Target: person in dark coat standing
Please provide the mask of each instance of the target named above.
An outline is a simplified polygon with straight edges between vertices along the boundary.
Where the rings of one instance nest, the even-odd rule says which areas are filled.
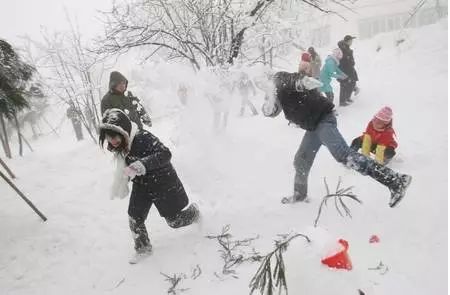
[[[128,85],[128,80],[121,73],[117,71],[113,71],[110,75],[109,88],[108,93],[104,95],[101,101],[101,113],[103,114],[108,109],[117,108],[125,112],[129,116],[130,120],[134,122],[140,128],[138,129],[143,129],[143,123],[151,128],[152,123],[150,117],[142,105],[137,97],[133,96],[129,90],[127,95],[125,95]]]
[[[264,116],[275,117],[282,111],[288,121],[306,130],[299,148],[295,156],[294,165],[296,172],[294,183],[294,192],[293,196],[281,199],[283,203],[289,203],[307,200],[307,194],[308,176],[316,155],[322,145],[326,146],[336,161],[345,165],[363,174],[369,176],[390,189],[391,195],[389,206],[394,207],[402,199],[411,181],[411,176],[395,172],[389,168],[380,164],[368,157],[356,152],[348,146],[337,127],[337,123],[334,111],[334,105],[330,100],[320,94],[316,88],[317,86],[309,83],[312,78],[304,76],[300,73],[277,72],[271,79],[268,86],[262,87],[266,94],[266,101],[263,107]]]
[[[152,249],[145,224],[150,208],[154,203],[161,217],[165,218],[168,225],[173,228],[177,228],[189,225],[199,219],[199,210],[195,202],[188,206],[189,200],[182,183],[170,161],[172,155],[168,148],[162,144],[156,136],[146,130],[138,130],[136,125],[130,121],[129,117],[122,111],[118,109],[107,109],[104,114],[100,126],[99,142],[102,147],[107,140],[107,149],[115,154],[118,162],[116,176],[120,177],[114,181],[125,181],[125,186],[130,178],[133,185],[128,207],[129,225],[133,235],[135,245],[136,255],[145,255],[151,253]],[[122,193],[114,189],[113,194],[123,194],[118,197],[125,197],[128,192],[126,188]],[[129,263],[136,263],[132,258]],[[116,189],[122,185],[114,185]]]
[[[347,79],[339,79],[340,85],[340,106],[346,106],[352,103],[351,96],[353,92],[357,90],[356,83],[358,80],[358,76],[355,67],[355,62],[353,54],[353,51],[350,47],[353,41],[356,37],[346,35],[343,40],[338,42],[338,47],[342,50],[343,56],[339,64],[339,69],[347,75]]]

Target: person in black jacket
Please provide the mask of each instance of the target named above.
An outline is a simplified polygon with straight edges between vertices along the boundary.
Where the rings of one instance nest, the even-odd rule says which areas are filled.
[[[353,150],[348,146],[337,127],[337,123],[332,102],[318,92],[317,88],[320,84],[314,84],[312,78],[304,76],[300,73],[277,72],[265,83],[260,81],[256,85],[265,92],[266,98],[262,110],[265,116],[276,117],[282,110],[288,121],[299,126],[306,131],[294,160],[294,165],[296,172],[294,183],[294,194],[282,200],[283,204],[307,200],[307,194],[308,176],[316,155],[321,146],[325,145],[337,162],[341,163],[363,174],[368,175],[389,188],[391,193],[389,205],[394,208],[402,198],[411,181],[411,176],[398,173]]]
[[[183,186],[171,162],[171,152],[153,134],[146,130],[138,130],[136,124],[131,122],[129,118],[122,110],[112,108],[105,111],[100,128],[99,142],[102,147],[107,140],[107,149],[116,154],[123,163],[122,167],[126,167],[118,175],[126,175],[125,180],[131,179],[133,183],[128,209],[129,225],[133,235],[137,254],[151,254],[152,248],[144,222],[153,203],[158,210],[160,215],[165,218],[170,227],[175,228],[186,226],[196,221],[199,216],[199,210],[194,202],[184,210],[189,201]]]
[[[353,102],[351,98],[353,91],[357,91],[356,83],[358,80],[358,76],[355,67],[355,62],[353,54],[353,51],[350,47],[353,41],[356,37],[346,35],[343,40],[338,42],[338,47],[342,50],[343,56],[339,64],[339,68],[347,75],[347,79],[339,79],[340,85],[340,106],[346,106]]]

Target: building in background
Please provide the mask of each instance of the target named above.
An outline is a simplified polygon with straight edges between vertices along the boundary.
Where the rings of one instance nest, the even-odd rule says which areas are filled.
[[[319,47],[333,46],[346,34],[354,35],[361,39],[365,39],[370,38],[380,33],[399,30],[403,28],[418,27],[434,23],[440,19],[448,15],[448,1],[436,0],[360,0],[353,5],[347,4],[354,12],[343,7],[334,5],[332,1],[325,1],[323,2],[343,17],[332,13],[325,14],[316,10],[312,9],[311,14],[307,21],[310,27],[308,40],[313,45]]]

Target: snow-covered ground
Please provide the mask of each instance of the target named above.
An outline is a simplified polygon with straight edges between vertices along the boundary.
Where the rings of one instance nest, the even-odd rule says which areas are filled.
[[[288,126],[283,116],[273,119],[260,116],[239,118],[236,101],[231,111],[229,125],[225,133],[212,135],[210,106],[199,97],[191,98],[194,106],[183,111],[173,106],[174,113],[156,120],[152,131],[172,149],[174,164],[191,198],[201,206],[202,224],[176,230],[169,228],[153,207],[147,223],[155,253],[139,265],[129,265],[127,261],[133,251],[127,218],[127,200],[109,200],[108,193],[113,165],[110,154],[88,140],[75,143],[70,124],[66,121],[60,131],[60,137],[50,134],[34,143],[35,153],[26,152],[24,158],[16,157],[8,163],[18,177],[15,183],[49,218],[44,224],[5,183],[1,183],[0,234],[0,294],[166,294],[171,285],[162,274],[185,274],[177,288],[186,290],[170,294],[248,294],[250,281],[260,263],[245,262],[235,268],[236,274],[223,274],[218,242],[204,237],[219,234],[227,224],[234,239],[258,237],[247,250],[253,247],[262,254],[269,253],[278,234],[305,233],[313,240],[309,244],[300,238],[293,240],[284,255],[287,272],[287,282],[290,294],[358,294],[358,288],[366,294],[447,294],[447,183],[448,119],[447,19],[440,23],[409,31],[405,42],[396,47],[393,42],[399,33],[384,34],[367,41],[354,41],[354,48],[362,91],[351,106],[339,109],[338,126],[349,142],[363,131],[368,121],[381,106],[388,105],[394,109],[394,125],[399,141],[398,157],[391,165],[393,169],[411,174],[413,181],[404,200],[397,209],[388,208],[389,192],[385,187],[336,163],[324,147],[319,152],[310,175],[310,204],[281,205],[280,199],[291,192],[294,173],[292,162],[304,131]],[[354,186],[353,192],[363,201],[362,205],[349,202],[353,218],[341,218],[332,205],[326,207],[317,227],[313,227],[319,205],[325,193],[324,176],[332,188],[341,176],[344,186]],[[350,271],[329,269],[320,262],[333,243],[340,238],[347,240],[354,268]],[[141,89],[140,97],[151,95],[155,105],[176,106],[176,83],[166,80],[166,87]],[[205,87],[205,79],[191,76],[182,69],[175,75],[168,66],[160,65],[148,77],[157,84],[152,78],[184,75],[186,83],[193,89]],[[293,63],[285,70],[296,70],[298,57],[292,55]],[[372,234],[379,236],[380,242],[375,244],[368,243]],[[192,274],[198,266],[202,274],[194,279]],[[388,269],[373,270],[381,261]],[[256,97],[255,102],[260,106],[263,100]]]

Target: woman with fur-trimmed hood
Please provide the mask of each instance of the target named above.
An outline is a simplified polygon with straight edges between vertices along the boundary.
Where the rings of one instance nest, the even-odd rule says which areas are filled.
[[[129,117],[121,110],[112,108],[105,111],[100,126],[99,143],[103,147],[106,140],[108,150],[114,153],[117,161],[117,166],[112,189],[112,198],[116,197],[123,198],[128,195],[127,181],[131,180],[133,184],[128,210],[130,228],[133,234],[135,244],[136,256],[149,254],[152,250],[145,223],[150,207],[154,204],[158,210],[160,215],[165,218],[170,227],[175,228],[186,226],[198,220],[199,211],[195,202],[187,207],[189,200],[182,184],[171,162],[171,152],[153,134],[146,130],[138,130],[136,124],[130,121]],[[134,257],[129,263],[136,263]]]

